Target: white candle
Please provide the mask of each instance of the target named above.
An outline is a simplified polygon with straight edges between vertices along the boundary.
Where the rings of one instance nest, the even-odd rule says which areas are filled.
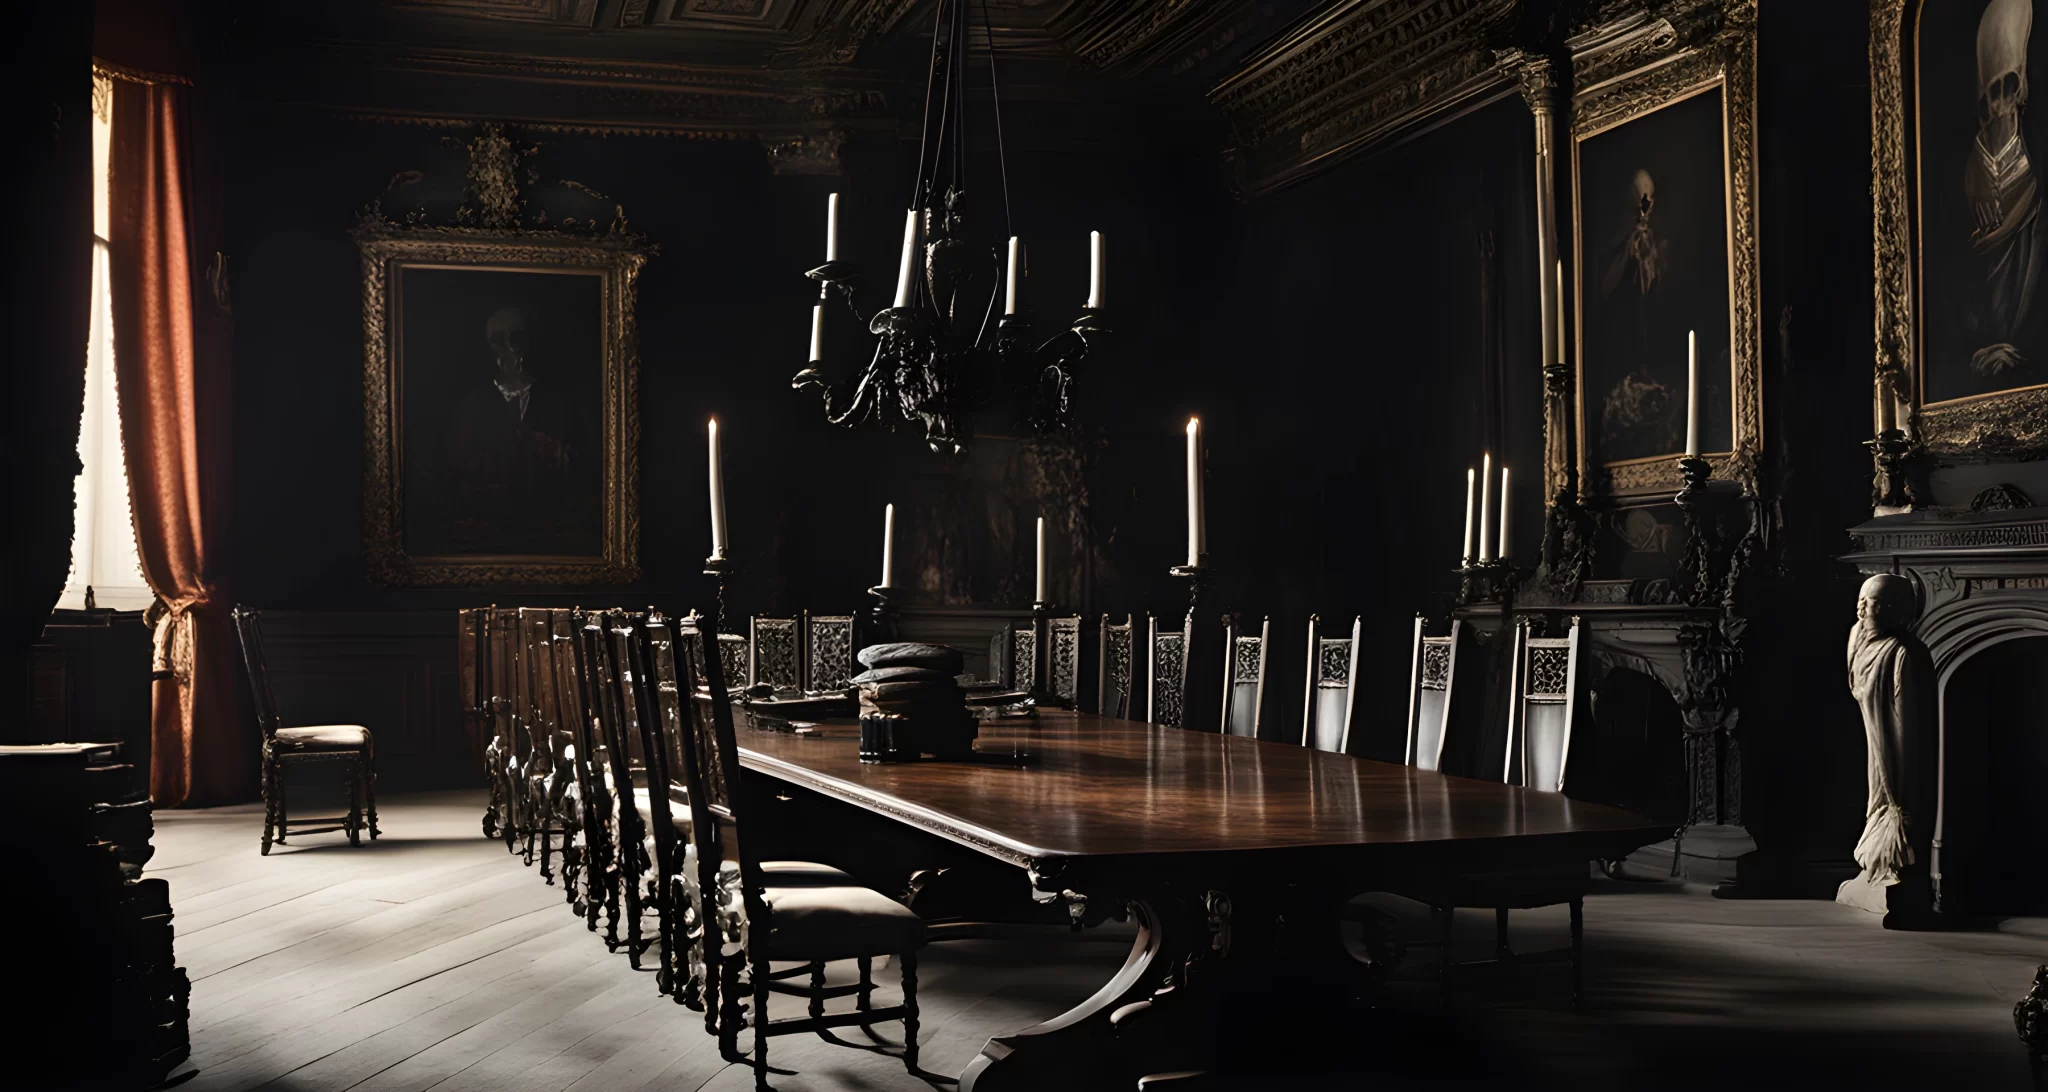
[[[834,191],[828,198],[828,216],[825,260],[829,263],[838,259],[840,194]]]
[[[1878,431],[1882,433],[1896,429],[1896,403],[1888,385],[1881,376],[1876,382],[1877,416]]]
[[[1685,455],[1689,458],[1699,455],[1699,423],[1698,419],[1699,401],[1699,391],[1695,332],[1688,330],[1688,377],[1686,442]]]
[[[885,505],[885,513],[882,558],[882,573],[879,587],[886,588],[893,588],[893,556],[894,524],[893,503]]]
[[[1478,561],[1484,562],[1492,560],[1491,547],[1492,536],[1493,480],[1490,452],[1482,457],[1479,543]]]
[[[1566,354],[1566,309],[1564,287],[1564,273],[1561,259],[1556,265],[1557,327],[1557,363],[1564,363]]]
[[[1508,487],[1509,483],[1508,467],[1502,465],[1500,477],[1500,504],[1498,558],[1504,561],[1510,558],[1509,546],[1510,542],[1509,519],[1510,508]]]
[[[1046,531],[1044,517],[1038,517],[1036,523],[1036,564],[1035,603],[1047,603],[1046,591],[1047,579]]]
[[[708,442],[709,492],[712,540],[712,557],[725,558],[727,548],[727,530],[722,478],[721,446],[717,421],[714,417],[708,421]]]
[[[814,305],[810,339],[809,361],[814,363],[820,361],[822,357],[822,341],[823,303]]]
[[[908,307],[911,291],[913,264],[917,235],[917,211],[911,208],[906,215],[899,276],[894,304],[895,309]]]
[[[1186,428],[1187,454],[1188,541],[1187,564],[1191,567],[1201,564],[1202,556],[1206,551],[1203,503],[1202,460],[1199,418],[1191,418]]]
[[[1471,468],[1467,470],[1467,492],[1465,500],[1463,541],[1461,560],[1464,564],[1468,564],[1473,560],[1474,538],[1474,519],[1476,480],[1476,472]]]
[[[1019,269],[1020,246],[1018,237],[1010,236],[1008,246],[1007,271],[1004,315],[1016,315]]]
[[[1104,240],[1100,231],[1090,231],[1091,251],[1091,272],[1090,289],[1087,306],[1090,310],[1103,307],[1103,298],[1105,274],[1105,263]]]

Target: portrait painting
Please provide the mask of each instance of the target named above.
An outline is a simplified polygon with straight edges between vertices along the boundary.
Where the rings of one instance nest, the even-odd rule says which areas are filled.
[[[1579,136],[1575,143],[1581,412],[1585,436],[1596,462],[1608,465],[1675,459],[1685,451],[1688,389],[1688,334],[1695,336],[1699,367],[1700,452],[1727,452],[1733,448],[1731,266],[1723,90],[1718,82],[1604,129]]]
[[[372,573],[389,583],[568,584],[632,579],[635,555],[632,282],[642,257],[629,247],[580,239],[550,240],[535,233],[423,232],[376,226],[360,230],[366,281],[367,534]]]
[[[1918,6],[1913,81],[1917,143],[1918,269],[1914,281],[1920,296],[1919,394],[1922,404],[1936,404],[2048,383],[2048,345],[2044,345],[2044,265],[2048,265],[2048,226],[2042,223],[2042,178],[2031,155],[2048,147],[2048,120],[2030,104],[2030,78],[2048,47],[2036,25],[2037,0],[1928,0]]]

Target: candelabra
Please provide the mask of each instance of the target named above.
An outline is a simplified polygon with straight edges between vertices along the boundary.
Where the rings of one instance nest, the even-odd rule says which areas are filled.
[[[1188,607],[1184,622],[1181,710],[1181,726],[1191,728],[1201,723],[1194,715],[1193,696],[1196,691],[1193,678],[1199,661],[1196,655],[1196,618],[1208,575],[1207,554],[1202,553],[1195,564],[1176,565],[1170,568],[1170,574],[1188,580]]]
[[[1905,510],[1915,506],[1918,498],[1910,481],[1907,466],[1914,446],[1904,431],[1897,428],[1882,429],[1874,438],[1863,442],[1872,455],[1874,468],[1872,494],[1872,506],[1878,509]]]
[[[1490,558],[1477,560],[1470,560],[1458,571],[1460,578],[1459,607],[1480,604],[1505,604],[1510,600],[1518,575],[1516,568],[1508,558]]]
[[[1707,540],[1713,524],[1710,514],[1703,513],[1702,506],[1708,495],[1712,466],[1709,460],[1688,454],[1677,461],[1684,483],[1673,499],[1681,511],[1686,543],[1681,562],[1681,578],[1686,602],[1694,607],[1704,605],[1712,599],[1713,577],[1710,544]]]
[[[873,644],[893,642],[899,639],[898,612],[894,597],[894,588],[886,586],[875,586],[866,590],[875,601],[869,610],[869,635],[862,647]]]

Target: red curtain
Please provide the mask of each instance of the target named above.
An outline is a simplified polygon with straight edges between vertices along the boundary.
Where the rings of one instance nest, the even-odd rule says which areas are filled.
[[[124,77],[114,80],[110,237],[115,367],[134,522],[143,574],[169,611],[157,624],[153,712],[152,797],[159,806],[196,806],[231,801],[245,796],[255,757],[242,739],[232,687],[236,682],[229,606],[218,594],[213,570],[224,543],[225,368],[196,334],[189,172],[192,157],[183,84]]]

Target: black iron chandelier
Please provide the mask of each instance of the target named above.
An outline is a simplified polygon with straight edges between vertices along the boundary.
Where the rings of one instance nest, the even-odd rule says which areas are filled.
[[[1007,253],[966,237],[968,0],[940,0],[937,10],[916,182],[906,218],[893,304],[864,319],[855,301],[858,272],[838,255],[838,194],[829,197],[826,262],[806,275],[821,284],[813,312],[809,363],[791,380],[794,389],[818,388],[829,421],[848,428],[921,429],[932,451],[957,455],[971,442],[973,419],[990,420],[1036,432],[1061,431],[1068,423],[1076,375],[1097,340],[1109,333],[1103,310],[1104,255],[1102,234],[1091,231],[1091,286],[1088,304],[1068,327],[1042,343],[1035,338],[1029,317],[1018,309],[1018,282],[1026,253],[1011,230],[999,95],[991,28],[989,74]],[[827,312],[842,306],[877,339],[871,360],[861,369],[833,369],[824,347]]]

